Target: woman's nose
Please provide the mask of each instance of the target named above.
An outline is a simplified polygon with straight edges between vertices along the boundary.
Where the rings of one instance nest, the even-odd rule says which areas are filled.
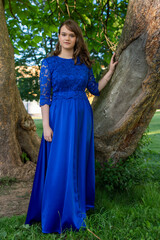
[[[66,39],[68,40],[69,39],[69,35],[66,35]]]

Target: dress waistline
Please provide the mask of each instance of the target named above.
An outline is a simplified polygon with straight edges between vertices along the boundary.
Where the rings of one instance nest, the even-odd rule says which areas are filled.
[[[52,100],[61,99],[72,99],[70,98],[79,99],[85,99],[89,100],[88,99],[85,92],[83,91],[61,91],[59,92],[54,92],[52,96]]]

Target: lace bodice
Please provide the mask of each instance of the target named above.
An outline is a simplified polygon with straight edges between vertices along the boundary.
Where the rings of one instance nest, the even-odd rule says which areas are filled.
[[[72,59],[68,59],[62,58],[58,56],[52,56],[43,60],[42,62],[40,74],[40,106],[47,104],[50,105],[52,100],[51,99],[51,89],[52,87],[53,94],[57,92],[66,92],[66,93],[70,91],[84,92],[86,88],[94,95],[99,96],[100,94],[99,90],[98,89],[98,84],[95,80],[92,68],[88,68],[85,64],[78,65],[74,65],[74,60]],[[80,63],[80,59],[78,57],[78,63]]]

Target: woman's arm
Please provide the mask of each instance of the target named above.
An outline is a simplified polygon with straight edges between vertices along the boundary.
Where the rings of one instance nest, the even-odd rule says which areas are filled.
[[[43,125],[43,130],[44,138],[45,140],[50,142],[52,141],[53,133],[53,132],[49,125],[49,105],[45,104],[46,105],[41,106],[42,117]]]
[[[104,88],[111,78],[114,72],[116,66],[118,62],[119,61],[114,62],[115,52],[112,56],[110,63],[109,71],[106,73],[98,83],[98,90],[100,91]]]
[[[49,67],[47,60],[48,59],[44,59],[42,62],[40,74],[40,103],[42,115],[43,127],[43,131],[44,139],[47,141],[52,141],[53,132],[49,125],[49,107],[51,104],[51,97],[50,99],[51,91],[51,75]]]

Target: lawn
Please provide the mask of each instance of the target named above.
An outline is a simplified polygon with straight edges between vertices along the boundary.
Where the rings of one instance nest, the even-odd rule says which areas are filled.
[[[143,158],[144,162],[143,167],[146,166],[150,173],[150,179],[142,184],[136,185],[127,191],[116,191],[108,192],[104,188],[100,188],[100,186],[96,186],[96,194],[95,209],[89,212],[86,221],[87,229],[76,232],[70,231],[60,235],[56,234],[45,234],[41,233],[41,228],[40,224],[36,224],[29,227],[28,225],[24,225],[26,215],[18,216],[14,216],[11,218],[0,218],[0,240],[4,239],[27,240],[59,239],[78,240],[90,240],[94,239],[109,240],[160,240],[160,163],[160,112],[156,112],[149,126],[149,136],[152,141],[149,146],[149,151],[145,147]],[[42,125],[41,120],[36,120],[37,130],[40,137],[42,133]]]
[[[42,123],[42,119],[34,119],[36,125],[37,131],[38,136],[41,137],[42,137],[43,128]]]
[[[152,119],[152,120],[149,125],[149,135],[151,139],[151,143],[150,143],[149,147],[151,150],[156,152],[160,154],[160,111],[157,111]]]

